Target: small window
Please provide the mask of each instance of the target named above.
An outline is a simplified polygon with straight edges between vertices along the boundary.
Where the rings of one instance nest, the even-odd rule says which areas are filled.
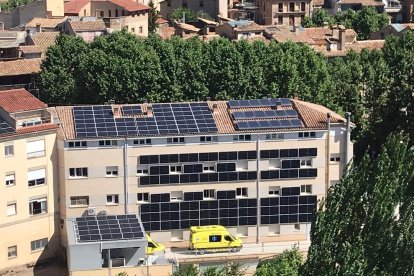
[[[283,16],[278,16],[278,25],[283,25]]]
[[[282,133],[274,133],[272,134],[266,134],[266,140],[277,140],[284,139],[284,134]]]
[[[247,197],[248,195],[248,188],[244,187],[242,188],[237,188],[236,191],[236,196],[239,197]]]
[[[7,216],[12,216],[17,214],[17,207],[16,203],[8,203],[7,206]]]
[[[283,12],[283,3],[279,3],[278,6],[278,12]]]
[[[312,160],[310,159],[301,159],[300,167],[302,168],[303,167],[312,167]]]
[[[33,241],[31,241],[31,251],[35,251],[44,249],[47,245],[48,241],[48,239],[46,238],[42,239]]]
[[[14,258],[18,257],[17,256],[17,246],[16,245],[8,247],[8,257],[9,259]]]
[[[142,34],[143,32],[143,27],[141,25],[139,28],[139,33]]]
[[[215,199],[215,190],[213,189],[206,189],[208,190],[204,190],[203,197],[203,199]]]
[[[134,33],[135,33],[135,28],[131,28],[131,32]]]
[[[199,1],[199,6],[200,8],[204,7],[204,1],[202,0]]]
[[[306,9],[306,5],[305,2],[301,2],[301,10],[303,13]]]
[[[13,156],[14,154],[14,145],[5,145],[4,152],[5,156],[8,157]]]
[[[175,166],[170,166],[170,173],[181,173],[182,171],[182,166],[180,165],[173,165]]]
[[[125,10],[122,10],[121,13],[122,16],[125,16]]]
[[[69,171],[70,178],[83,178],[88,177],[88,168],[84,167],[82,168],[70,168]]]
[[[87,147],[87,142],[85,141],[72,141],[68,143],[69,148],[82,148]]]
[[[44,168],[40,169],[32,170],[28,171],[28,186],[31,187],[41,185],[43,185],[47,182],[45,181],[46,175],[46,170],[47,169]]]
[[[115,9],[115,17],[119,17],[119,10],[117,9]]]
[[[312,194],[312,185],[301,185],[301,194]]]
[[[167,143],[169,144],[173,144],[184,143],[185,141],[184,137],[175,137],[171,138],[167,138]]]
[[[167,7],[171,7],[171,0],[167,0]]]
[[[221,242],[222,238],[222,236],[220,235],[210,235],[209,238],[209,242]]]
[[[215,166],[213,165],[204,165],[203,168],[203,172],[214,172],[215,170]]]
[[[295,3],[289,3],[289,11],[292,12],[295,10]]]
[[[118,145],[118,141],[116,140],[100,140],[99,142],[99,146],[109,147],[112,146],[116,146]]]
[[[150,139],[137,139],[139,140],[134,140],[133,143],[135,145],[139,145],[152,144],[152,140]]]
[[[104,11],[100,11],[100,17],[104,17]]]
[[[140,202],[149,202],[149,193],[138,193],[137,196],[137,201]]]
[[[106,176],[109,177],[117,177],[118,175],[118,166],[107,166],[106,169]]]
[[[340,154],[332,154],[330,158],[330,162],[340,162],[341,160],[340,156],[338,155]]]
[[[26,146],[27,150],[27,157],[29,158],[33,158],[43,156],[45,155],[45,140],[43,139],[40,140],[32,141],[27,142]]]
[[[47,200],[44,196],[44,198],[42,198],[31,200],[29,202],[29,211],[30,215],[36,215],[40,214],[47,213]]]
[[[73,196],[71,197],[70,198],[70,206],[89,206],[89,196]]]
[[[209,142],[216,142],[218,141],[217,136],[201,136],[200,138],[200,142],[204,142],[202,143]]]
[[[299,138],[315,138],[316,136],[316,132],[299,132],[298,135]]]
[[[112,17],[112,11],[110,10],[108,10],[108,17]]]
[[[251,141],[251,135],[234,135],[233,138],[234,141]]]
[[[170,195],[170,200],[173,201],[178,201],[183,199],[183,192],[181,191],[172,191]]]
[[[187,8],[188,6],[186,1],[184,2],[183,0],[182,4],[182,8]]]
[[[111,195],[107,195],[107,204],[119,204],[119,195],[117,194],[113,194]]]
[[[300,228],[300,224],[294,224],[294,228],[296,231],[300,231],[301,227]]]
[[[9,174],[7,174],[5,178],[5,183],[7,187],[12,186],[16,185],[15,184],[15,174],[13,173]]]
[[[148,169],[146,166],[145,168],[138,166],[137,169],[137,175],[148,175]]]
[[[279,196],[280,194],[280,186],[270,186],[269,189],[269,195],[272,196]]]

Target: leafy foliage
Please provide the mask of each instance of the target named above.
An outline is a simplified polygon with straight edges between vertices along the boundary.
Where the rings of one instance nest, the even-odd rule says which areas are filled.
[[[172,276],[244,276],[246,269],[241,264],[237,263],[232,263],[226,266],[212,266],[208,267],[201,272],[196,266],[192,264],[190,265],[180,266],[178,270],[173,273]]]
[[[150,0],[149,4],[147,5],[151,8],[150,9],[148,20],[148,28],[150,33],[154,33],[158,27],[157,19],[159,18],[159,12],[156,7],[153,1],[154,0]]]
[[[299,267],[301,266],[303,260],[299,250],[298,246],[295,245],[292,249],[286,250],[281,254],[273,259],[264,261],[259,263],[255,272],[255,276],[297,276],[299,271]]]
[[[28,4],[34,1],[32,0],[10,0],[0,3],[1,10],[10,10],[19,6],[23,6]]]

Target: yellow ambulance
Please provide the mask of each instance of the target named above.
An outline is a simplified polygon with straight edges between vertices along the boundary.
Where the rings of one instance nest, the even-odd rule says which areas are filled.
[[[206,252],[212,252],[223,251],[238,252],[242,247],[242,240],[238,238],[231,235],[225,227],[218,225],[211,225],[209,226],[194,226],[190,228],[190,250],[195,250],[201,254],[203,254]]]
[[[152,239],[147,233],[146,235],[146,239],[147,237],[148,244],[146,248],[146,254],[149,255],[153,254],[155,252],[163,252],[165,250],[165,246],[160,243],[158,243],[152,240]]]

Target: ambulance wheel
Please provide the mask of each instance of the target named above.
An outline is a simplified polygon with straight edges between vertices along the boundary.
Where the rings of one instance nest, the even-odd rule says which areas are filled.
[[[232,253],[237,253],[239,250],[239,248],[231,248],[230,251]]]
[[[200,255],[204,255],[205,254],[205,250],[203,249],[202,249],[198,251]]]

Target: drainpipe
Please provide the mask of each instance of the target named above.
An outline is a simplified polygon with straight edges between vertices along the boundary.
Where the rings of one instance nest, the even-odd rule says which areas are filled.
[[[351,133],[350,126],[350,120],[351,114],[350,112],[346,112],[345,114],[346,118],[346,132],[344,148],[344,152],[345,156],[344,160],[345,162],[345,166],[344,171],[346,168],[346,167],[350,161],[349,147],[350,143],[350,131]]]
[[[327,122],[326,120],[327,126],[327,131],[326,146],[325,150],[326,154],[325,160],[326,158],[325,167],[326,165],[325,172],[325,199],[327,199],[327,196],[330,182],[329,180],[330,176],[329,172],[330,168],[330,124],[331,112],[327,113]]]
[[[124,200],[124,210],[125,214],[128,214],[129,213],[128,208],[128,140],[125,136],[123,152],[123,158],[124,176]]]
[[[256,164],[257,175],[256,184],[256,189],[257,209],[257,215],[256,234],[256,243],[259,243],[260,225],[260,217],[261,213],[260,206],[260,189],[259,191],[260,185],[260,175],[261,177],[260,170],[260,136],[258,133],[256,143],[256,155],[257,153]]]

